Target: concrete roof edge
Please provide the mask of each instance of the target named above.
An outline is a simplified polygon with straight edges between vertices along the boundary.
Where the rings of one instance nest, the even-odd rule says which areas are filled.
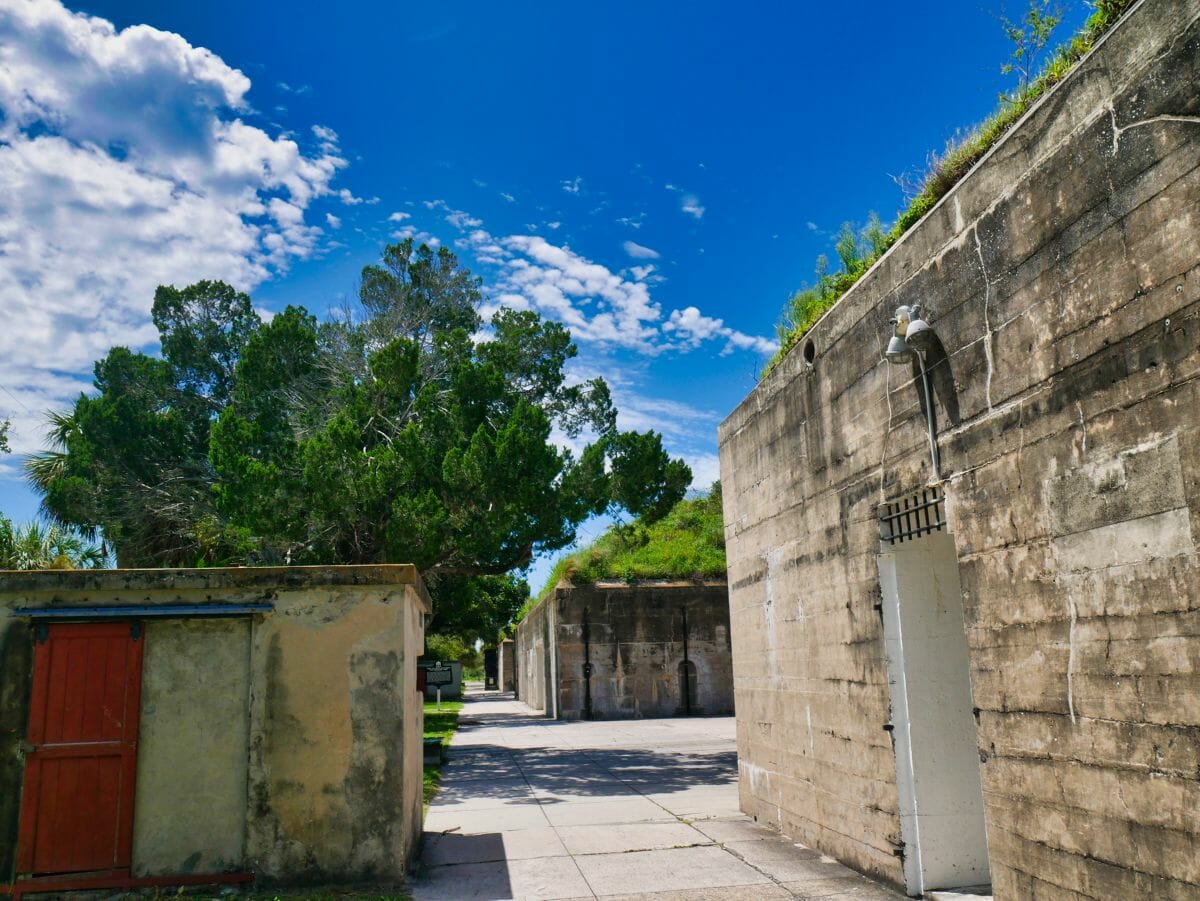
[[[570,583],[563,588],[580,588],[591,587],[599,589],[635,588],[646,587],[663,588],[674,587],[720,587],[727,586],[729,580],[721,578],[707,578],[697,579],[673,578],[655,579],[651,578],[626,580],[612,578],[586,582]]]
[[[295,590],[313,587],[392,585],[412,584],[428,613],[431,608],[430,599],[420,575],[414,564],[371,564],[363,565],[246,567],[125,569],[0,571],[0,595],[18,593],[24,594],[69,591],[188,590],[266,588]]]

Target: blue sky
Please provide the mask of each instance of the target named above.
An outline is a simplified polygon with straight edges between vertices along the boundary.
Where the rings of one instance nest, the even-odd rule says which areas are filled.
[[[492,302],[528,306],[572,325],[581,349],[576,374],[609,378],[627,427],[659,429],[705,484],[716,476],[716,425],[756,383],[783,301],[806,280],[843,220],[862,221],[872,209],[890,222],[905,200],[893,177],[916,169],[958,129],[984,118],[1013,79],[999,71],[1010,50],[995,18],[1001,3],[601,3],[309,4],[293,2],[93,2],[65,7],[50,0],[0,0],[0,79],[0,415],[13,418],[15,454],[0,465],[0,510],[19,520],[33,515],[37,503],[18,479],[19,456],[39,445],[39,414],[89,387],[90,362],[116,343],[154,349],[148,314],[154,284],[217,276],[248,289],[264,312],[298,302],[319,313],[354,291],[358,271],[394,236],[411,234],[448,244],[485,280]],[[1063,37],[1080,24],[1087,9],[1069,2]]]

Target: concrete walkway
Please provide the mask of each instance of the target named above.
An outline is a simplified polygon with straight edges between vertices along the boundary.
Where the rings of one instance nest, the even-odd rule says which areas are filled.
[[[738,811],[733,718],[558,723],[533,715],[526,706],[495,693],[467,701],[439,792],[427,814],[422,871],[412,885],[416,899],[562,899],[585,898],[689,899],[899,899],[903,896],[883,888],[839,864],[759,826]]]

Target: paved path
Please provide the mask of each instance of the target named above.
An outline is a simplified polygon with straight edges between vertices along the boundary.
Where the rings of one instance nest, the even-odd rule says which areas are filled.
[[[801,847],[758,825],[738,812],[733,718],[644,720],[564,723],[545,720],[524,705],[495,693],[467,702],[440,789],[427,815],[422,870],[412,887],[417,899],[565,899],[584,898],[691,899],[854,899],[858,901],[894,901],[902,898],[814,851]]]

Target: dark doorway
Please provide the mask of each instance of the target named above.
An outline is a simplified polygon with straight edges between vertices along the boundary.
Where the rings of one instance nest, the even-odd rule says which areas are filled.
[[[697,671],[695,663],[691,659],[680,660],[677,668],[681,695],[681,705],[683,714],[689,716],[699,713],[697,682]]]
[[[38,625],[36,635],[27,750],[16,867],[21,875],[127,871],[131,860],[132,822],[143,648],[140,623],[105,623]]]

